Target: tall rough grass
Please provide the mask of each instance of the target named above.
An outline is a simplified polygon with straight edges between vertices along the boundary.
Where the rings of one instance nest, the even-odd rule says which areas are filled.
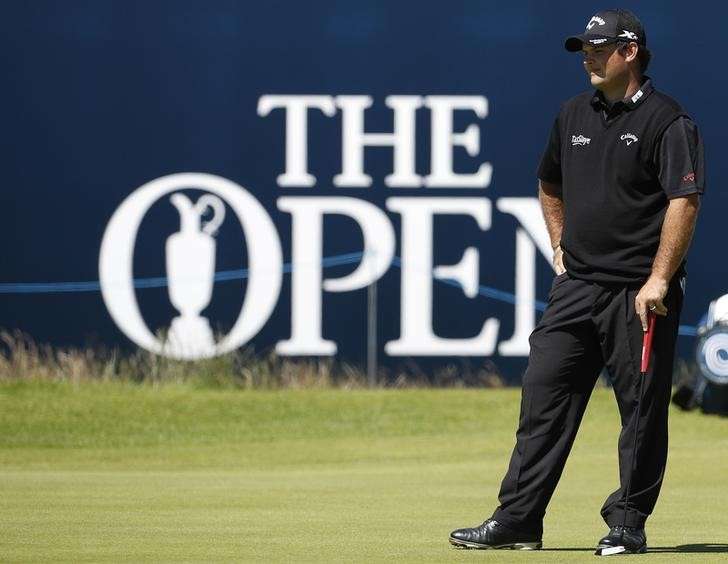
[[[0,335],[0,381],[25,380],[69,381],[74,382],[114,380],[144,384],[187,383],[202,387],[237,389],[319,388],[363,388],[369,385],[366,372],[360,367],[328,358],[294,359],[277,356],[273,353],[257,354],[251,349],[240,349],[218,357],[195,361],[179,361],[153,354],[141,349],[131,353],[102,347],[62,348],[39,344],[23,333],[2,331]],[[426,373],[413,362],[396,371],[382,369],[378,372],[375,386],[380,387],[499,387],[505,385],[493,363],[476,366],[466,361],[452,364],[431,374]]]

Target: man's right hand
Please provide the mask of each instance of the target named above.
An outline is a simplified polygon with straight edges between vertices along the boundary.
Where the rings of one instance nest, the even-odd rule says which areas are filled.
[[[552,246],[554,242],[560,242],[562,236],[564,216],[564,205],[560,195],[562,191],[560,184],[549,182],[539,179],[539,199],[550,241]],[[557,275],[563,274],[565,270],[563,263],[563,253],[559,244],[554,248],[553,263],[553,267]]]
[[[563,274],[566,270],[563,263],[563,252],[559,244],[554,251],[553,264],[554,269],[557,275]]]

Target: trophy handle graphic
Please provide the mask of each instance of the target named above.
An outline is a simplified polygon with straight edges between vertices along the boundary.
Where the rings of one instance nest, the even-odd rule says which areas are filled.
[[[225,215],[225,208],[223,202],[216,196],[210,194],[206,194],[199,198],[194,207],[201,219],[208,207],[213,210],[213,217],[202,226],[202,231],[210,236],[214,236],[224,219]]]
[[[199,314],[210,304],[214,280],[216,243],[212,235],[218,230],[224,218],[225,208],[220,198],[211,194],[204,194],[195,204],[184,194],[179,192],[170,196],[170,201],[176,208],[180,216],[180,230],[169,237],[166,242],[166,264],[169,294],[172,304],[181,314],[173,319],[165,347],[169,353],[180,358],[197,358],[215,355],[215,344],[209,321]],[[213,217],[202,226],[202,217],[208,208],[212,209]]]

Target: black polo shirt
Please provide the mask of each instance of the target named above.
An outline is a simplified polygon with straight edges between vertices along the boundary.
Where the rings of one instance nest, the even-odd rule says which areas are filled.
[[[649,276],[659,243],[664,215],[669,199],[703,192],[705,184],[702,140],[694,123],[676,101],[653,88],[651,80],[647,79],[631,98],[610,105],[599,92],[579,95],[564,103],[554,124],[538,170],[538,177],[547,182],[560,185],[564,209],[564,226],[561,242],[566,270],[574,277],[601,283],[642,283]]]

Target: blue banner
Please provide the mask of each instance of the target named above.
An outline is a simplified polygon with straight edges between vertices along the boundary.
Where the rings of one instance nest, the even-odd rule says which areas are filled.
[[[247,346],[291,356],[333,356],[363,365],[369,337],[375,334],[380,364],[392,367],[416,361],[426,371],[456,360],[491,361],[515,381],[526,363],[529,334],[544,307],[552,278],[550,248],[538,205],[535,170],[560,103],[590,87],[579,56],[563,50],[563,37],[581,31],[593,12],[606,7],[592,2],[350,2],[98,1],[4,1],[0,7],[5,86],[0,92],[2,127],[0,327],[25,331],[41,343],[138,347],[178,358],[200,358]],[[728,290],[728,263],[723,258],[722,220],[728,197],[721,188],[728,166],[718,155],[724,125],[719,103],[724,82],[718,50],[725,5],[692,3],[688,22],[684,3],[628,4],[644,22],[653,59],[648,72],[657,88],[678,99],[698,124],[705,142],[708,187],[688,263],[688,282],[678,354],[692,356],[694,327],[710,302]]]

